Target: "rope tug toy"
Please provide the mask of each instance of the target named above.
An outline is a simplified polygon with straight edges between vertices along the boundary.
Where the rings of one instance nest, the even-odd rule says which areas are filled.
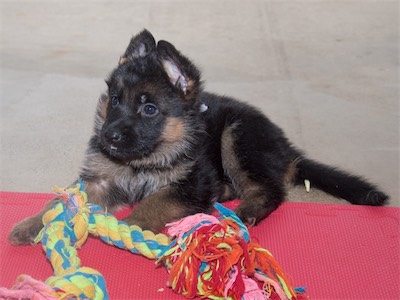
[[[105,243],[126,249],[135,254],[141,254],[150,259],[155,259],[159,264],[163,263],[169,271],[168,283],[174,291],[188,298],[198,297],[214,299],[305,299],[302,288],[296,289],[292,288],[282,270],[269,251],[250,240],[247,228],[232,211],[217,203],[214,205],[221,215],[219,218],[204,214],[197,214],[167,225],[169,237],[163,234],[155,234],[148,230],[143,231],[136,225],[130,226],[124,222],[118,220],[100,206],[88,203],[84,181],[79,181],[75,188],[57,189],[58,203],[43,216],[44,228],[34,242],[42,242],[42,246],[54,270],[54,276],[47,279],[45,283],[37,281],[26,275],[19,276],[17,283],[12,290],[0,288],[0,299],[24,299],[109,299],[104,277],[95,269],[81,266],[76,249],[82,246],[90,233],[100,237]]]

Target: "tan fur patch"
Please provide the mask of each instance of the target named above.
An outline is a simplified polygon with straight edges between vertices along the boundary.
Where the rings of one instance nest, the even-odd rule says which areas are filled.
[[[293,182],[296,176],[297,170],[297,164],[299,163],[300,159],[301,158],[297,158],[293,160],[289,165],[286,172],[285,173],[283,179],[286,184],[289,184]]]
[[[219,198],[220,203],[221,202],[233,199],[237,198],[236,197],[235,191],[233,189],[232,185],[228,183],[224,183],[223,188],[221,194]]]
[[[265,206],[266,188],[250,179],[248,173],[244,170],[241,167],[235,152],[234,144],[235,138],[233,132],[238,124],[234,124],[225,129],[221,138],[221,148],[222,162],[225,174],[231,179],[233,187],[239,198],[243,200],[243,201],[236,210],[237,213],[240,218],[251,226],[264,217],[266,212]]]
[[[190,93],[191,92],[195,85],[195,81],[190,79],[189,78],[187,85],[187,89]]]
[[[100,98],[97,105],[97,110],[95,118],[95,130],[99,135],[107,116],[107,110],[109,99],[107,95],[103,94]]]
[[[181,119],[173,117],[171,117],[167,119],[164,130],[163,135],[162,135],[164,140],[168,142],[174,142],[178,141],[182,139],[184,134],[184,123]]]
[[[126,63],[128,60],[125,56],[121,56],[119,61],[119,65]]]
[[[98,107],[97,106],[99,116],[104,119],[106,119],[107,115],[107,109],[109,100],[108,96],[104,95],[103,94],[99,100]]]
[[[247,180],[247,174],[241,169],[234,150],[234,139],[233,132],[237,125],[236,123],[225,129],[222,134],[221,139],[221,152],[223,168],[226,175],[231,179],[233,186],[234,190],[239,194],[239,197],[244,198],[244,190],[246,185],[245,181]]]

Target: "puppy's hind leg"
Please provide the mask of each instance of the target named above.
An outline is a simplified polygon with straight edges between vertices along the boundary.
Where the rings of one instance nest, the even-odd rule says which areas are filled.
[[[280,175],[280,171],[272,168],[261,158],[264,154],[248,149],[240,149],[237,144],[239,135],[235,133],[238,124],[233,124],[225,129],[222,135],[221,144],[221,154],[224,171],[231,180],[235,190],[242,202],[235,211],[242,220],[252,226],[253,226],[278,208],[285,196],[285,187]],[[258,161],[253,164],[249,163],[243,163],[243,160],[249,160],[249,156],[260,157]]]
[[[276,210],[282,202],[285,194],[283,190],[279,188],[260,184],[253,182],[243,188],[243,200],[236,210],[237,214],[241,220],[252,226],[256,224]]]

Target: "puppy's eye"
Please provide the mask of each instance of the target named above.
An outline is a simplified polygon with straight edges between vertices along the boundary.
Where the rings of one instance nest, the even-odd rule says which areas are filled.
[[[158,112],[158,110],[156,106],[152,104],[145,104],[142,109],[142,114],[146,116],[155,116]]]
[[[111,99],[111,103],[113,108],[119,105],[119,101],[118,97],[114,96],[112,96]]]

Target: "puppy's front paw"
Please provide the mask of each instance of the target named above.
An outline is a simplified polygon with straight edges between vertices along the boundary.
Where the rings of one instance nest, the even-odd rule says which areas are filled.
[[[43,227],[41,219],[36,217],[31,217],[20,222],[15,225],[11,231],[8,238],[11,243],[15,245],[25,245],[32,244],[40,231]]]
[[[135,214],[135,211],[134,213],[126,218],[125,217],[122,221],[126,222],[129,225],[135,225],[139,226],[142,230],[149,230],[155,233],[159,232],[163,229],[164,225],[160,220],[156,219],[151,220],[151,219],[146,218],[142,218],[139,216]]]
[[[121,220],[127,223],[129,225],[135,225],[139,226],[142,230],[152,230],[149,223],[145,221],[144,220],[131,215],[132,216],[127,217]]]

